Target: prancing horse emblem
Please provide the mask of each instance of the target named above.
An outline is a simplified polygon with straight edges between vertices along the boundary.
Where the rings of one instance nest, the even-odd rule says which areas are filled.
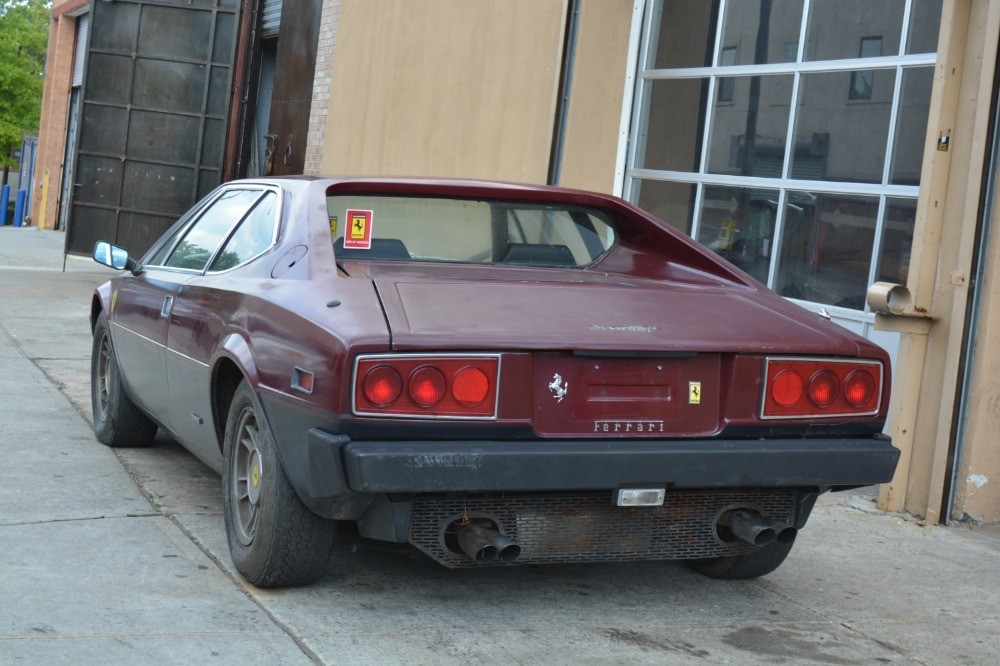
[[[553,398],[557,399],[557,402],[561,402],[567,393],[568,391],[568,382],[564,381],[562,377],[557,373],[555,373],[553,379],[548,385],[549,390],[551,390],[553,394]]]

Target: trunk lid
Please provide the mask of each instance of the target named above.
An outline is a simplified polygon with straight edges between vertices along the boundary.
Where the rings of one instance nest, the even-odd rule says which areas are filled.
[[[836,354],[854,356],[859,348],[847,331],[771,293],[741,286],[698,286],[563,270],[488,268],[461,272],[459,278],[444,278],[445,273],[455,275],[454,267],[423,266],[418,270],[382,268],[371,275],[380,294],[395,350],[576,350],[591,351]]]

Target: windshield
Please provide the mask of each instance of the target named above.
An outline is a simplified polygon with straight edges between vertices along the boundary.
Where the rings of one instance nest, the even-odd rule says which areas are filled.
[[[515,265],[578,267],[592,263],[606,252],[614,242],[614,231],[606,213],[598,209],[556,204],[537,204],[496,201],[419,197],[340,195],[326,198],[337,261],[365,259],[444,262],[487,263]]]

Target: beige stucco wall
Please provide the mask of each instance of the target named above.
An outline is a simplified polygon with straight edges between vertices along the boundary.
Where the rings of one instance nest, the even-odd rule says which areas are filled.
[[[632,3],[622,0],[582,0],[580,11],[576,52],[569,101],[559,185],[612,193],[614,186],[616,161],[626,76]]]
[[[477,177],[543,184],[547,177],[559,81],[566,8],[566,0],[511,0],[503,3],[460,0],[342,0],[330,88],[329,114],[321,170],[331,174]]]

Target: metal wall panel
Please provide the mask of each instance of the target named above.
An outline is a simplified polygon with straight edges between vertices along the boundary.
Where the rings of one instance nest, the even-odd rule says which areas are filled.
[[[236,33],[238,2],[229,0],[120,0],[93,3],[90,18],[90,39],[80,135],[66,244],[67,253],[90,254],[95,240],[107,240],[125,247],[132,255],[140,255],[186,210],[220,182]]]
[[[275,68],[275,79],[270,114],[269,133],[275,135],[275,152],[272,163],[271,175],[294,175],[303,173],[318,41],[323,0],[300,0],[286,5],[281,18],[281,33],[284,37],[279,37]]]

